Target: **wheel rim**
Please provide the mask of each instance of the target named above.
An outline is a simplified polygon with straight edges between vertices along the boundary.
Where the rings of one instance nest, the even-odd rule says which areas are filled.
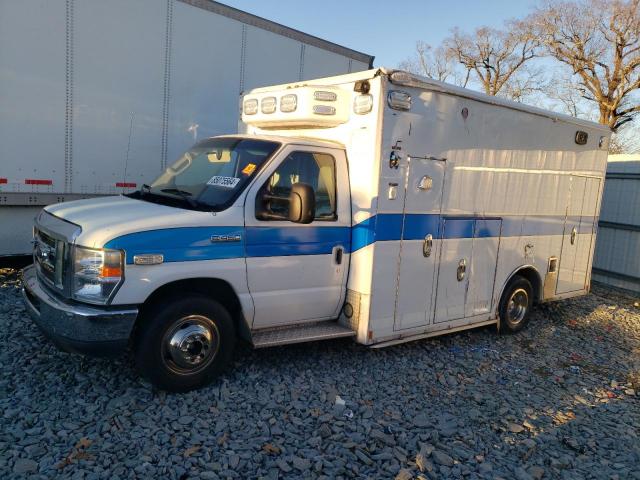
[[[166,366],[177,373],[186,374],[192,374],[200,372],[210,364],[218,353],[220,342],[220,336],[216,324],[208,318],[200,315],[191,315],[178,319],[164,336],[162,343],[162,358]]]
[[[518,287],[511,295],[507,304],[507,309],[508,321],[512,324],[519,324],[526,316],[529,305],[529,296],[526,290]]]

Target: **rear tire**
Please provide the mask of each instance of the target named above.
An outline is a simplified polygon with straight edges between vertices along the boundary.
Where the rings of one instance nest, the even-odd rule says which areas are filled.
[[[533,289],[531,283],[523,277],[516,275],[509,282],[505,288],[499,304],[500,331],[504,333],[514,333],[523,329],[528,322],[533,303]]]
[[[224,371],[231,359],[236,340],[235,328],[229,312],[218,302],[203,296],[194,295],[186,297],[174,297],[157,304],[144,314],[134,341],[134,353],[136,367],[140,375],[150,380],[153,385],[163,390],[175,392],[183,392],[204,386],[212,381]]]

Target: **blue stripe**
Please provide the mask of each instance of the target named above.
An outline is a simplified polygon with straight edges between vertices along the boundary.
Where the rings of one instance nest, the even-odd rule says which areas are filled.
[[[351,247],[352,247],[353,252],[375,242],[375,224],[377,216],[373,216],[353,226],[352,231]]]
[[[502,219],[487,219],[479,218],[481,219],[476,219],[475,224],[474,238],[484,238],[497,237],[501,236],[501,231]]]
[[[433,235],[433,238],[439,238],[440,234],[440,215],[436,214],[407,214],[405,218],[403,236],[401,237],[405,240],[422,240],[425,236],[429,234]]]
[[[248,257],[284,256],[293,255],[315,255],[330,254],[336,245],[342,245],[348,253],[350,249],[350,227],[247,227],[246,232],[246,252]]]
[[[378,214],[354,226],[352,230],[352,252],[376,242],[388,240],[397,241],[401,239],[408,240],[421,240],[428,234],[432,234],[434,239],[487,238],[500,236],[505,237],[555,235],[563,235],[565,223],[565,216],[505,216],[500,218],[468,216],[463,217],[432,214],[407,214],[402,225],[403,214]],[[591,233],[592,225],[597,219],[593,217],[584,217],[578,233]],[[568,217],[567,226],[580,224],[580,217]],[[447,222],[443,232],[443,221]]]
[[[375,223],[375,241],[397,240],[401,238],[403,215],[401,214],[389,214],[385,215],[377,215]]]
[[[474,218],[467,218],[465,219],[445,219],[444,230],[443,234],[445,239],[454,239],[473,238],[475,222]]]
[[[118,237],[106,243],[105,248],[126,250],[126,263],[131,264],[135,255],[146,254],[162,254],[167,262],[295,255],[319,255],[330,254],[336,245],[344,246],[346,252],[353,252],[378,241],[421,240],[430,233],[436,239],[482,238],[545,235],[562,235],[565,227],[565,216],[507,216],[500,218],[474,217],[449,217],[436,214],[378,214],[351,227],[320,226],[256,227],[226,226],[172,228],[132,233]],[[580,224],[580,217],[568,217],[566,227],[579,226],[579,233],[591,233],[597,218],[585,217]],[[239,235],[241,240],[237,242],[210,242],[213,235]]]
[[[228,227],[194,227],[176,228],[137,232],[118,237],[106,243],[104,248],[121,249],[126,251],[126,264],[133,264],[133,255],[148,254],[163,254],[165,262],[171,262],[235,258],[244,257],[244,241],[211,243],[211,235],[239,235],[243,238],[243,227],[230,226]]]

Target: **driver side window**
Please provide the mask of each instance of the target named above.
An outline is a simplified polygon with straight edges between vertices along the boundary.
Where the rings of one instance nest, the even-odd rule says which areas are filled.
[[[285,159],[262,187],[261,191],[269,194],[271,198],[266,206],[270,213],[288,217],[289,213],[289,204],[288,199],[293,185],[297,183],[304,183],[310,185],[314,191],[316,200],[316,210],[314,220],[325,221],[337,221],[336,208],[336,170],[334,157],[325,153],[298,151],[290,154]]]

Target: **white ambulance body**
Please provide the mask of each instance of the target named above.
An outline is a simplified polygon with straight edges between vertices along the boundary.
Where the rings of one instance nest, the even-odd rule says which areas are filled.
[[[306,118],[291,122],[284,113],[243,115],[247,133],[287,135],[332,140],[345,146],[349,166],[352,219],[351,264],[347,284],[347,302],[358,315],[350,321],[358,333],[358,341],[367,344],[497,321],[496,308],[504,287],[515,274],[525,275],[532,285],[538,302],[587,294],[605,171],[609,133],[604,127],[399,72],[380,70],[305,83],[311,86],[332,86],[340,96],[336,101],[336,114],[323,116],[322,128],[312,125],[305,129]],[[261,99],[297,91],[297,84],[255,90],[243,97]],[[356,82],[368,81],[372,112],[358,115],[349,110],[368,101],[353,89]],[[587,133],[586,145],[577,145],[576,135],[584,137]]]
[[[241,135],[214,138],[179,161],[151,185],[151,193],[72,202],[44,208],[36,223],[36,268],[25,271],[25,300],[40,327],[69,350],[91,351],[96,345],[132,346],[141,373],[163,388],[178,390],[198,387],[221,371],[237,334],[257,347],[349,336],[364,345],[381,346],[493,323],[505,331],[522,329],[533,303],[584,295],[588,292],[610,131],[599,125],[469,91],[399,71],[379,69],[359,73],[252,90],[241,98]],[[99,250],[99,269],[113,256],[113,285],[91,306],[82,304],[83,281],[75,279],[84,246]],[[118,332],[107,334],[103,316],[118,317]],[[193,175],[202,170],[197,192],[180,175]],[[210,208],[200,208],[211,195],[227,200]],[[196,167],[198,155],[207,155],[203,167]],[[167,205],[159,191],[175,198]],[[100,286],[112,280],[93,279]],[[220,173],[233,167],[235,174]]]

